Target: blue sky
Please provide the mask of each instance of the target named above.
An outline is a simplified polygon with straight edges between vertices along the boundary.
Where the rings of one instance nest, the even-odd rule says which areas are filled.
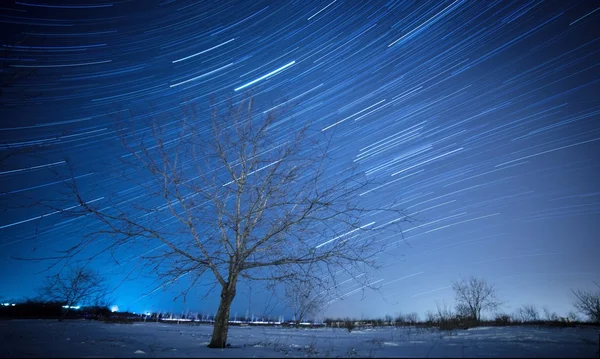
[[[89,231],[85,219],[67,221],[58,215],[37,218],[54,210],[38,204],[48,200],[60,200],[60,209],[75,205],[56,178],[67,173],[67,158],[83,189],[101,199],[107,192],[122,193],[120,200],[133,198],[130,185],[118,177],[125,167],[120,160],[125,153],[114,128],[121,118],[142,120],[152,114],[163,122],[176,120],[187,103],[207,110],[211,97],[219,99],[253,93],[261,112],[291,99],[299,103],[293,110],[296,122],[281,122],[282,130],[294,132],[293,124],[311,121],[313,130],[331,135],[338,162],[328,175],[354,163],[370,179],[382,185],[361,196],[361,201],[374,206],[396,198],[409,213],[420,212],[417,222],[402,224],[406,241],[388,250],[394,257],[376,276],[382,291],[352,294],[326,308],[327,315],[373,316],[434,309],[436,302],[452,303],[451,282],[463,276],[477,275],[495,284],[508,312],[528,302],[564,313],[572,309],[570,288],[594,288],[600,277],[598,232],[600,215],[600,68],[598,3],[590,1],[241,1],[131,1],[79,3],[40,1],[13,2],[1,10],[2,47],[8,48],[5,73],[19,72],[24,75],[3,90],[0,129],[0,158],[10,155],[0,163],[0,259],[0,296],[14,298],[33,296],[49,262],[21,261],[14,257],[51,256],[57,248],[74,243]],[[115,304],[134,311],[182,309],[215,311],[218,293],[203,299],[206,287],[197,287],[184,302],[172,300],[184,282],[144,297],[154,288],[150,277],[120,282],[134,264],[117,267],[109,260],[97,260],[92,264],[115,284]],[[258,311],[273,304],[259,284],[241,283],[232,312]],[[288,313],[281,304],[273,313]],[[348,294],[357,287],[343,288]]]

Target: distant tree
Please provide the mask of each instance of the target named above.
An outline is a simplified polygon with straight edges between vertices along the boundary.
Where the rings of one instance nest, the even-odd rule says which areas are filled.
[[[343,320],[343,322],[344,328],[348,330],[348,332],[352,332],[356,327],[356,320],[348,317]]]
[[[455,315],[451,307],[447,305],[445,301],[441,304],[437,302],[436,303],[437,314],[436,317],[436,322],[441,323],[446,323],[453,319]]]
[[[405,322],[409,325],[415,325],[417,324],[419,320],[419,316],[418,313],[414,312],[412,312],[407,314],[403,317],[405,318]]]
[[[44,283],[39,290],[41,297],[46,300],[60,302],[66,307],[63,316],[66,316],[72,307],[79,306],[97,306],[101,307],[106,306],[109,290],[105,278],[96,271],[82,266],[77,266],[69,268],[65,271],[47,277]]]
[[[278,127],[280,109],[261,115],[250,98],[235,103],[232,99],[221,112],[215,105],[208,121],[189,115],[176,124],[156,121],[149,126],[150,141],[138,132],[122,137],[124,145],[130,153],[132,171],[151,180],[139,186],[147,192],[137,200],[122,206],[107,207],[90,203],[74,181],[68,183],[78,204],[74,215],[88,214],[105,225],[99,232],[88,235],[66,255],[73,256],[99,238],[105,246],[98,253],[120,253],[123,247],[131,245],[146,245],[153,240],[161,248],[150,256],[140,257],[167,287],[186,275],[192,287],[199,279],[210,280],[221,293],[209,348],[226,348],[231,304],[235,298],[238,281],[311,281],[314,286],[323,286],[323,279],[338,271],[350,276],[363,288],[373,288],[369,276],[359,276],[368,268],[378,269],[381,265],[376,256],[390,243],[374,235],[392,226],[396,234],[407,216],[393,203],[386,203],[384,208],[372,207],[366,202],[359,201],[359,195],[373,183],[352,166],[332,171],[337,163],[329,150],[330,140],[319,133],[311,134],[307,124],[292,132]],[[377,225],[366,216],[377,212],[396,220]]]
[[[499,299],[494,285],[490,284],[483,279],[471,276],[470,278],[453,282],[452,287],[455,293],[455,300],[458,312],[479,322],[481,319],[481,312],[487,310],[492,311],[498,309],[502,303]]]
[[[580,319],[577,313],[573,311],[569,311],[569,313],[567,315],[567,319],[572,322],[578,322]]]
[[[386,314],[384,318],[385,322],[387,326],[391,326],[393,324],[394,320],[392,316],[388,314]]]
[[[505,313],[496,313],[494,317],[494,322],[498,325],[508,325],[511,321],[511,316]]]
[[[600,322],[600,291],[584,290],[578,289],[572,291],[575,297],[574,307],[582,314],[586,315],[591,322],[599,324]]]
[[[327,301],[324,293],[316,293],[315,288],[309,280],[297,280],[285,283],[284,292],[285,300],[293,311],[293,317],[296,325],[298,326],[302,322],[309,318],[314,320],[317,315],[323,310]]]
[[[394,320],[394,325],[397,327],[403,326],[405,323],[405,319],[404,314],[400,313],[396,313]]]
[[[520,321],[525,322],[532,322],[539,321],[541,316],[539,310],[535,305],[531,304],[525,304],[517,310],[516,314]]]
[[[463,303],[459,303],[455,305],[455,308],[456,316],[460,318],[474,318],[473,315],[471,308],[467,305]]]
[[[551,311],[548,307],[544,306],[542,309],[544,314],[544,320],[549,321],[557,321],[559,318],[558,314],[555,312]]]
[[[436,314],[433,311],[429,310],[425,313],[425,322],[430,325],[435,323],[437,321],[436,317],[437,318]]]

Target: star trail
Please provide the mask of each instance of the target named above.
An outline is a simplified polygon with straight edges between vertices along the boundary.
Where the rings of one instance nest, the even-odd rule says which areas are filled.
[[[65,219],[60,212],[78,205],[65,195],[64,176],[72,172],[86,200],[106,209],[129,206],[145,197],[145,188],[130,181],[136,175],[126,162],[134,158],[119,142],[123,133],[151,134],[148,118],[160,119],[174,142],[179,135],[177,125],[193,105],[209,127],[209,103],[254,96],[257,116],[294,104],[292,111],[272,124],[274,132],[293,133],[309,123],[315,136],[330,136],[335,163],[325,171],[331,178],[352,164],[374,183],[358,197],[370,205],[403,207],[414,221],[374,214],[363,220],[367,227],[402,222],[403,235],[392,238],[383,267],[372,283],[382,285],[382,294],[359,295],[364,288],[342,277],[338,284],[344,295],[330,302],[329,315],[380,315],[433,309],[437,300],[453,298],[450,281],[473,274],[494,283],[509,309],[530,301],[566,313],[571,306],[570,288],[586,288],[599,279],[600,159],[600,1],[405,1],[246,1],[144,0],[100,1],[5,1],[0,8],[2,91],[0,101],[0,296],[10,298],[33,296],[48,263],[15,259],[30,256],[51,256],[73,244],[95,226],[86,216]],[[215,307],[218,299],[174,304],[168,288],[160,291],[145,277],[117,287],[114,304],[141,312],[152,307]],[[116,285],[134,269],[137,257],[160,250],[155,241],[146,247],[124,250],[117,264],[108,260],[95,263]],[[242,283],[233,310],[246,311],[250,287]],[[315,245],[317,249],[335,240],[357,240],[352,231]],[[160,226],[168,226],[176,220],[166,212]],[[161,212],[165,204],[148,200],[146,204]],[[257,303],[266,292],[251,295]],[[123,118],[133,127],[120,128]]]

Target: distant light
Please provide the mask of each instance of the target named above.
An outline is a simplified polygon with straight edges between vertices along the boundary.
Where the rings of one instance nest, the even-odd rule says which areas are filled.
[[[10,306],[10,303],[2,303],[3,306]]]
[[[14,303],[12,303],[11,306],[16,306],[16,304]]]
[[[111,308],[111,312],[117,312],[119,311],[119,307],[117,305],[113,305]]]

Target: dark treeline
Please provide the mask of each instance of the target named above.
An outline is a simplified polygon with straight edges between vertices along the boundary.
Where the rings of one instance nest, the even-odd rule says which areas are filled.
[[[229,325],[284,326],[304,327],[305,328],[325,326],[331,328],[341,328],[351,331],[357,328],[380,327],[436,327],[443,330],[466,329],[479,326],[504,326],[527,325],[563,327],[570,327],[586,325],[600,325],[600,293],[592,290],[572,290],[574,297],[573,307],[576,311],[571,311],[564,317],[544,306],[540,309],[532,304],[525,304],[509,314],[500,310],[505,303],[500,299],[495,286],[480,278],[470,277],[453,282],[452,286],[455,293],[455,306],[449,306],[444,303],[436,303],[436,311],[426,311],[424,318],[420,318],[418,312],[390,315],[379,318],[327,318],[323,321],[309,320],[284,320],[283,316],[273,317],[268,315],[252,316],[247,313],[242,317],[235,314],[229,318]],[[185,313],[165,312],[145,313],[113,312],[105,305],[70,306],[68,300],[55,300],[46,292],[46,297],[41,297],[13,302],[0,303],[0,319],[84,319],[111,322],[157,321],[172,323],[210,324],[214,326],[216,315],[207,313],[186,311]],[[482,317],[482,312],[494,313],[488,318]],[[82,293],[78,296],[84,298],[86,293]],[[95,303],[101,302],[97,297]],[[583,314],[581,318],[576,312]]]
[[[134,315],[131,313],[112,313],[108,307],[96,306],[82,307],[76,310],[65,310],[63,302],[57,301],[52,301],[33,299],[27,299],[25,300],[9,303],[4,303],[0,308],[0,319],[77,319],[104,320],[112,318],[125,318]]]
[[[436,312],[428,311],[422,320],[417,313],[398,314],[394,316],[389,315],[379,318],[367,318],[359,319],[347,317],[341,318],[325,318],[322,323],[307,322],[300,326],[306,328],[316,327],[341,328],[349,331],[362,328],[389,327],[419,327],[423,328],[436,327],[443,330],[464,329],[479,326],[509,326],[528,325],[562,327],[572,327],[597,324],[579,319],[571,313],[571,317],[560,317],[544,308],[544,316],[539,315],[540,311],[532,305],[525,305],[512,314],[498,313],[493,318],[477,321],[469,317],[454,313],[447,307],[439,305]],[[65,319],[78,319],[99,320],[109,322],[129,322],[152,321],[199,324],[204,323],[211,324],[215,321],[213,315],[197,313],[178,314],[168,313],[151,313],[145,314],[125,312],[111,312],[108,307],[92,306],[69,311]],[[64,318],[64,308],[60,302],[45,301],[28,299],[20,302],[0,306],[0,319],[57,319]],[[236,320],[232,319],[231,325],[260,325],[299,326],[292,321],[278,321],[282,318],[265,318],[260,320],[240,319]]]
[[[548,319],[523,320],[506,314],[499,314],[490,319],[483,319],[479,321],[458,315],[447,315],[429,312],[424,320],[419,319],[413,320],[415,313],[411,313],[409,318],[404,315],[399,315],[392,319],[392,317],[359,319],[346,317],[344,318],[326,318],[324,321],[325,326],[331,328],[341,328],[351,331],[357,329],[384,327],[392,327],[437,328],[444,330],[466,329],[481,326],[513,326],[528,325],[552,327],[567,327],[594,326],[598,324],[588,321],[577,319],[572,320],[567,317]]]

